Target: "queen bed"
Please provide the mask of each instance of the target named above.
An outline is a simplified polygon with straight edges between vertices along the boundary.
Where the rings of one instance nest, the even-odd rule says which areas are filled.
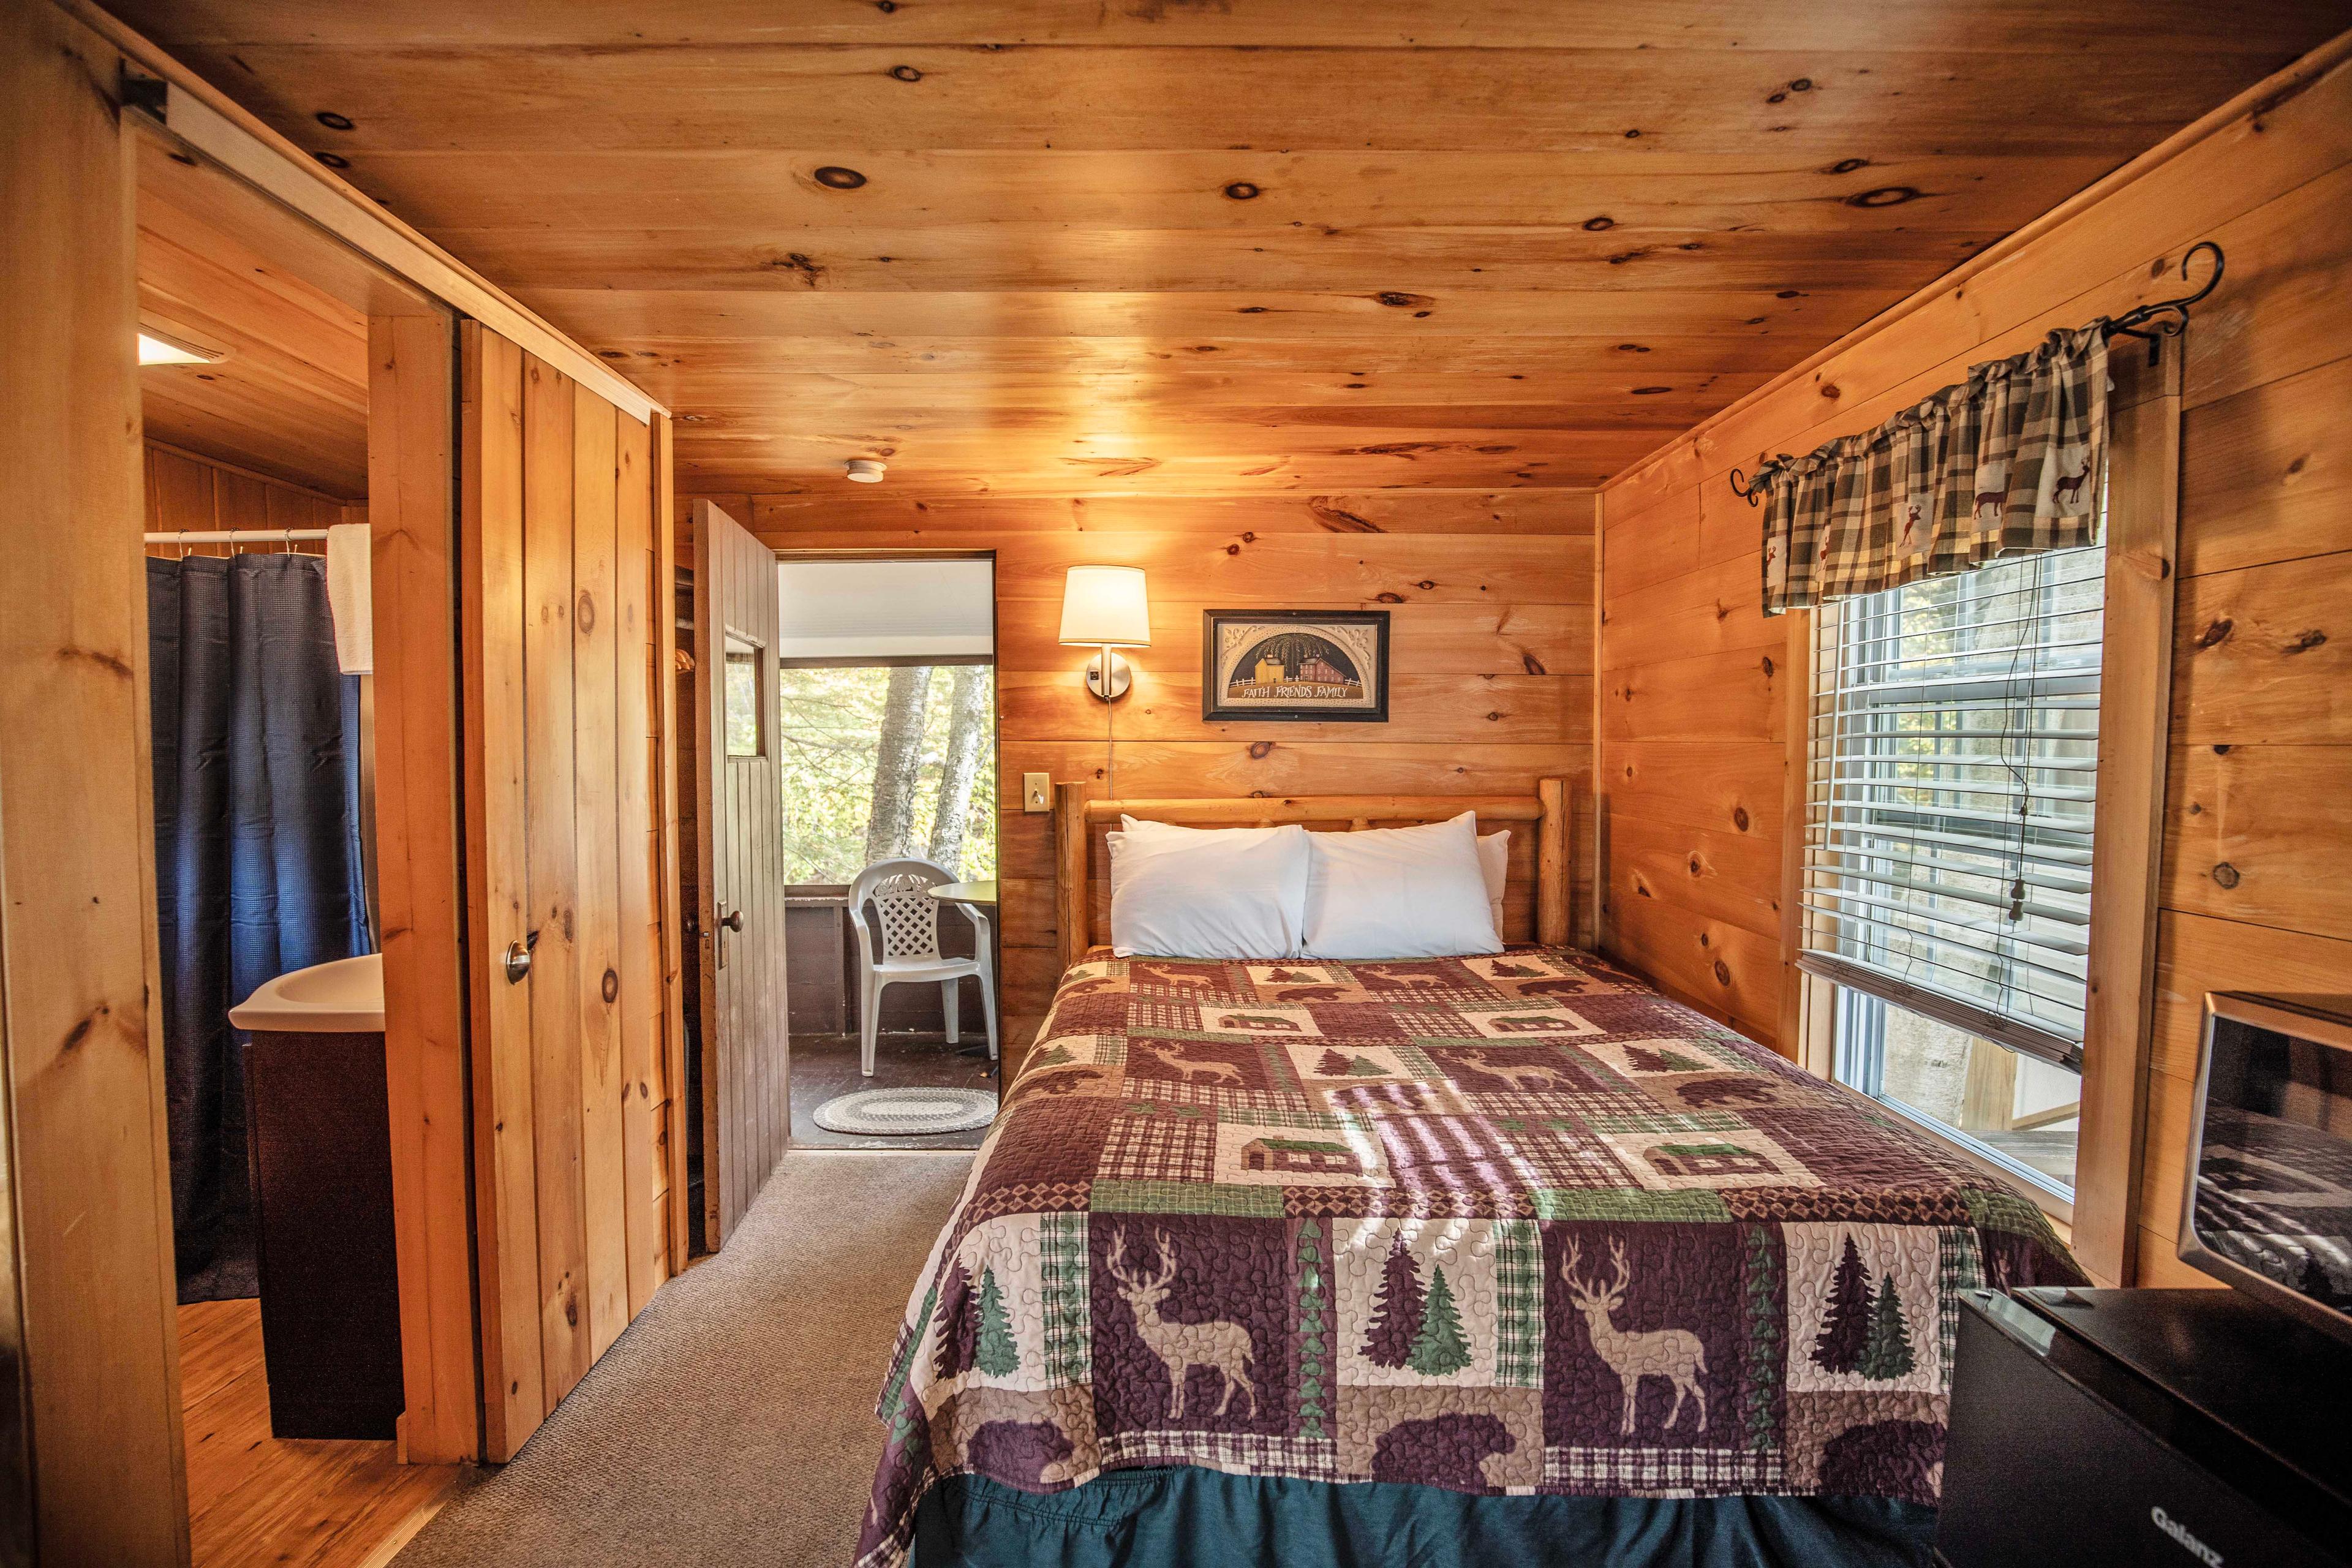
[[[859,1550],[859,1568],[944,1564],[1292,1563],[1923,1563],[1934,1521],[1959,1291],[2082,1279],[2036,1206],[1843,1089],[1814,1078],[1566,941],[1568,826],[1557,780],[1535,796],[1060,803],[1056,899],[1067,973],[913,1294],[877,1411],[889,1431]],[[1122,812],[1162,822],[1360,830],[1434,821],[1465,811],[1512,832],[1495,952],[1396,960],[1121,958],[1089,939],[1108,931],[1108,834]]]

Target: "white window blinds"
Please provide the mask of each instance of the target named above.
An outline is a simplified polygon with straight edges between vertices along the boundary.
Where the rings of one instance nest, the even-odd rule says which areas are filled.
[[[1826,605],[1817,615],[1816,680],[1810,734],[1802,968],[2047,1060],[2079,1069],[2084,1029],[2101,655],[2104,551],[2095,547],[2022,557]]]

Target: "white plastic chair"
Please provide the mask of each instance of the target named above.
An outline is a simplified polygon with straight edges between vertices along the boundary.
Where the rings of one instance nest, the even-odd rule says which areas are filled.
[[[967,975],[980,980],[991,1060],[998,1058],[998,1025],[991,961],[991,934],[987,917],[969,906],[955,905],[974,925],[976,955],[971,959],[942,957],[939,943],[939,900],[929,897],[929,889],[957,879],[938,866],[913,858],[879,861],[861,872],[851,888],[850,906],[861,958],[861,1064],[864,1076],[874,1075],[880,1001],[885,989],[893,984],[938,983],[941,986],[946,1037],[951,1045],[960,1039],[960,981]],[[874,905],[883,949],[878,960],[874,951],[874,934],[864,911],[869,901]]]

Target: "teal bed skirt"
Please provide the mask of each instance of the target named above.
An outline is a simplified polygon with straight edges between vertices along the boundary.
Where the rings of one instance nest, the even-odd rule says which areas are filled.
[[[1231,1475],[1191,1467],[1115,1471],[1067,1491],[1037,1496],[976,1476],[951,1476],[929,1489],[917,1513],[913,1568],[1926,1568],[1935,1528],[1934,1510],[1886,1499],[1754,1496],[1673,1500],[1549,1496],[1475,1496],[1428,1486],[1376,1482],[1345,1484]]]

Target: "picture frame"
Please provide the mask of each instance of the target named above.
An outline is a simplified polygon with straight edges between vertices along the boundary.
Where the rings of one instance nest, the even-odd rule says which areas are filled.
[[[1202,719],[1217,722],[1387,722],[1389,705],[1391,615],[1386,611],[1212,609],[1203,612]]]

